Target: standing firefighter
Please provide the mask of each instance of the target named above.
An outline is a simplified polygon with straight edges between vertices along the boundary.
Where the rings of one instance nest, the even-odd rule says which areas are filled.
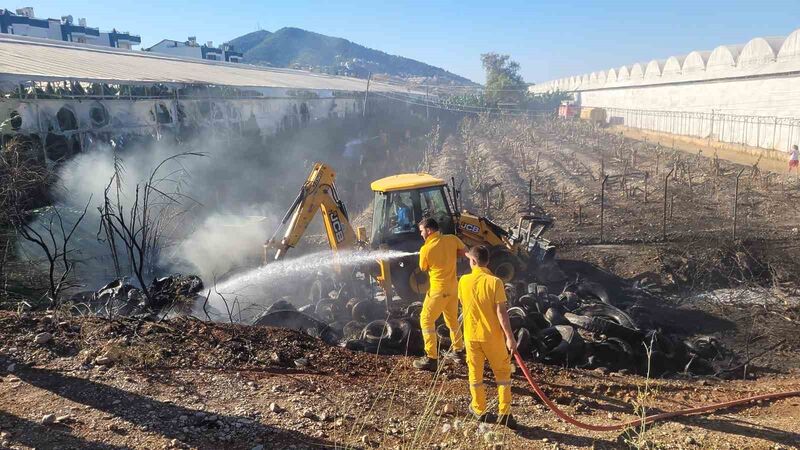
[[[514,351],[516,343],[511,327],[506,305],[507,301],[503,281],[494,276],[487,267],[489,260],[489,250],[484,246],[471,247],[466,255],[470,262],[471,273],[461,277],[458,286],[458,296],[462,304],[462,308],[470,390],[472,399],[470,410],[475,417],[482,421],[488,421],[486,411],[486,394],[483,382],[484,364],[487,359],[494,375],[498,389],[499,401],[497,422],[515,429],[516,423],[511,414],[511,364],[509,351]]]
[[[441,235],[438,223],[433,218],[425,218],[419,224],[420,232],[425,241],[420,250],[419,268],[429,274],[430,286],[423,303],[420,320],[426,355],[412,363],[416,369],[435,370],[438,364],[438,346],[435,321],[443,314],[445,322],[450,331],[453,357],[458,358],[458,354],[463,351],[464,345],[458,318],[458,284],[456,270],[457,258],[464,255],[465,244],[455,235]]]

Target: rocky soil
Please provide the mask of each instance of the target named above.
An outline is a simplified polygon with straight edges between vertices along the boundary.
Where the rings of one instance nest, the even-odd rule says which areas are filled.
[[[623,448],[634,441],[656,448],[794,448],[800,435],[800,398],[791,398],[652,426],[641,437],[634,433],[593,433],[577,429],[558,420],[531,395],[524,380],[515,374],[513,408],[521,426],[516,432],[497,425],[481,425],[467,416],[468,394],[465,367],[453,364],[435,375],[412,370],[409,357],[381,357],[334,348],[302,334],[286,330],[203,323],[183,318],[155,324],[128,319],[110,322],[35,314],[0,313],[0,432],[2,448],[208,448],[254,449],[268,448]],[[614,423],[635,418],[633,403],[643,401],[651,413],[770,392],[800,389],[799,373],[764,374],[756,381],[721,381],[712,378],[653,380],[643,398],[644,378],[600,371],[570,370],[532,365],[534,376],[542,381],[545,391],[570,414],[590,423]]]

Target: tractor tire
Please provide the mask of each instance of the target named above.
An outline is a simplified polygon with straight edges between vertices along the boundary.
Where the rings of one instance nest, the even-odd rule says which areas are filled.
[[[500,278],[505,283],[511,282],[519,275],[519,265],[517,257],[505,250],[501,250],[491,254],[488,267],[496,277]]]
[[[423,300],[426,294],[428,282],[426,273],[421,272],[415,263],[406,262],[402,267],[398,264],[393,263],[390,268],[393,288],[396,294],[405,302],[409,304]]]

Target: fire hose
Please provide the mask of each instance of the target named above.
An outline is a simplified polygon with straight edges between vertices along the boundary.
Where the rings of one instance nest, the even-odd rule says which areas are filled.
[[[530,372],[519,354],[515,351],[514,356],[518,364],[535,393],[549,409],[564,421],[580,428],[592,431],[619,431],[627,428],[644,425],[674,417],[702,413],[754,402],[800,396],[800,391],[792,391],[754,396],[720,403],[651,415],[646,417],[619,424],[609,425],[595,425],[582,422],[571,417],[561,410],[542,390],[534,380]]]

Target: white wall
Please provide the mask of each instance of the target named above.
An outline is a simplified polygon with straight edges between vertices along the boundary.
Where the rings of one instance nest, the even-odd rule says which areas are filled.
[[[580,91],[579,96],[581,106],[607,108],[611,123],[651,130],[716,140],[720,141],[783,151],[788,151],[793,144],[800,144],[800,75],[791,76],[672,85],[662,85]]]
[[[614,110],[611,116],[615,123],[649,129],[785,151],[793,144],[800,142],[800,29],[785,38],[756,38],[744,45],[718,47],[712,52],[693,52],[693,58],[674,57],[670,64],[640,63],[538,84],[529,88],[532,93],[559,91],[574,92],[583,107],[601,107]],[[641,73],[640,68],[649,67],[646,74]],[[683,61],[679,71],[676,61]]]
[[[602,106],[622,108],[666,111],[721,112],[733,114],[790,117],[800,117],[800,74],[789,76],[710,82],[698,82],[687,84],[675,84],[657,85],[616,89],[602,89],[581,91],[582,106]]]

